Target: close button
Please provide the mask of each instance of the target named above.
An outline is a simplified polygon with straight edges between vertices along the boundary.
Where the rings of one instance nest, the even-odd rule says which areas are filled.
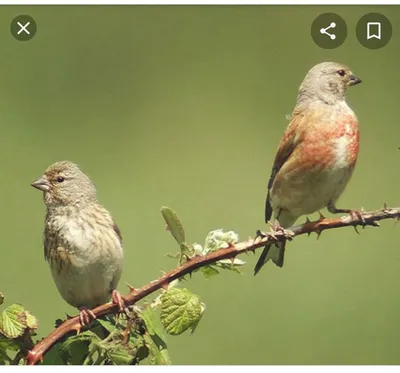
[[[10,27],[11,33],[16,40],[21,41],[27,41],[32,39],[35,35],[37,31],[37,25],[35,21],[31,16],[27,15],[19,15],[12,20]]]

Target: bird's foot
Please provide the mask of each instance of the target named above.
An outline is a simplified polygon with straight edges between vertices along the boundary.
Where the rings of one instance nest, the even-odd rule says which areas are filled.
[[[333,203],[329,203],[331,204],[328,204],[328,211],[333,214],[341,213],[345,213],[349,214],[352,221],[354,223],[353,226],[357,234],[359,234],[357,227],[358,224],[362,225],[364,229],[366,224],[365,219],[363,215],[364,211],[362,208],[360,210],[350,209],[338,209]]]
[[[260,231],[262,230],[257,230],[256,233],[256,235],[254,239],[254,242],[258,240],[259,239],[261,239],[269,237],[274,238],[272,239],[277,240],[277,238],[275,234],[276,232],[272,230],[273,231],[268,232]]]
[[[263,238],[270,237],[277,241],[279,240],[276,234],[283,235],[285,239],[289,239],[289,241],[292,237],[294,233],[289,230],[287,230],[281,226],[278,220],[274,221],[276,222],[268,222],[268,223],[271,227],[271,231],[269,232],[262,232],[261,230],[257,230],[255,240],[258,238]]]
[[[96,319],[96,315],[89,309],[85,307],[80,307],[79,310],[79,317],[82,328],[83,326],[87,326],[91,321]]]
[[[349,214],[352,220],[355,221],[359,220],[362,224],[366,223],[363,215],[364,211],[362,208],[360,210],[352,209],[338,209],[334,204],[330,203],[328,206],[328,211],[333,214],[344,213],[345,213]]]
[[[113,290],[111,294],[112,302],[113,304],[118,306],[120,312],[126,314],[127,310],[127,309],[124,297],[121,295],[119,291],[115,290]]]

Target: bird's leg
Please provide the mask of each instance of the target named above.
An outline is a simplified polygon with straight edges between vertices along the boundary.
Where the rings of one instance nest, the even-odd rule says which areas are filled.
[[[358,219],[359,221],[360,219],[363,224],[365,221],[365,220],[363,216],[363,211],[361,210],[347,209],[339,209],[335,206],[334,202],[330,201],[327,207],[328,211],[333,214],[344,213],[345,213],[349,214],[353,221]]]
[[[118,306],[120,312],[125,312],[126,310],[126,306],[125,301],[123,297],[117,290],[113,290],[111,294],[112,299],[112,303]]]
[[[285,230],[281,225],[278,220],[275,220],[275,221],[271,223],[271,222],[269,223],[273,232],[280,233],[285,233]]]
[[[88,325],[91,321],[96,319],[96,315],[89,309],[85,307],[80,307],[79,310],[79,317],[81,325],[84,326]]]

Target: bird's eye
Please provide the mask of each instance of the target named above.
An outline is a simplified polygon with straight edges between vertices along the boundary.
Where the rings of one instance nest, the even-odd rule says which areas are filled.
[[[65,180],[64,177],[59,176],[58,178],[57,176],[57,182],[61,183]]]
[[[345,76],[346,73],[345,70],[338,70],[337,72],[340,76],[344,77],[342,76]]]

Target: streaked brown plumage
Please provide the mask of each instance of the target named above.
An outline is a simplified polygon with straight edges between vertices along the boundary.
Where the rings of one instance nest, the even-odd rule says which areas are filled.
[[[354,76],[348,67],[334,62],[324,62],[313,67],[307,74],[300,87],[295,108],[277,151],[268,186],[265,211],[265,222],[270,221],[273,213],[281,227],[289,227],[302,215],[310,214],[326,207],[331,213],[352,211],[347,209],[336,209],[335,204],[351,177],[357,159],[359,143],[358,121],[354,113],[346,103],[345,98],[348,87],[360,83],[360,79]],[[265,247],[255,267],[256,275],[264,264],[270,259],[281,268],[284,262],[284,244]]]
[[[121,275],[123,258],[122,239],[121,234],[108,211],[98,203],[94,184],[79,168],[76,164],[68,161],[56,162],[48,167],[43,176],[31,185],[42,191],[47,210],[45,221],[44,238],[44,248],[45,258],[50,266],[52,276],[61,295],[69,304],[83,310],[92,308],[109,300],[119,281]]]

